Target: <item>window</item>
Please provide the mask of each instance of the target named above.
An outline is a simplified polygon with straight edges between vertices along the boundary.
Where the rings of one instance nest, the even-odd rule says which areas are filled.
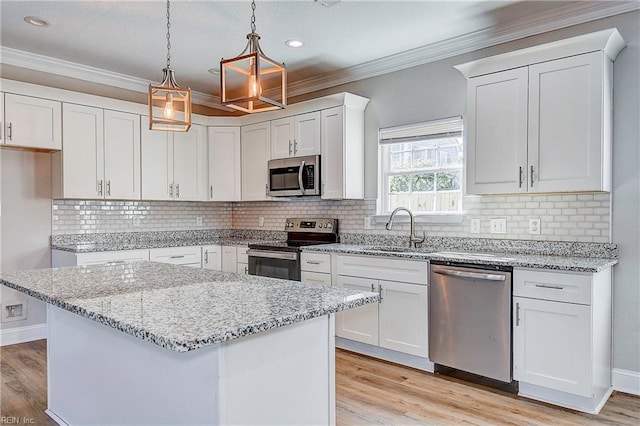
[[[442,213],[461,212],[463,162],[462,117],[456,117],[406,126],[379,129],[380,184],[381,214],[388,214],[396,208],[402,206],[407,207],[415,213]]]

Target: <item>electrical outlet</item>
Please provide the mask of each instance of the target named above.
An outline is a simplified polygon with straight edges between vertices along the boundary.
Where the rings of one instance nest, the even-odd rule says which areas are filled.
[[[9,322],[14,321],[23,320],[27,319],[27,300],[22,299],[18,300],[14,299],[8,303],[2,303],[2,315],[1,322]]]
[[[140,217],[136,216],[134,216],[133,219],[133,226],[135,227],[139,227],[140,225]]]
[[[506,218],[491,218],[490,221],[490,233],[495,234],[493,233],[502,234],[506,233]]]
[[[259,217],[259,226],[262,227],[264,226],[264,217]]]
[[[471,231],[469,231],[473,234],[479,234],[480,232],[480,219],[472,219],[471,222]]]
[[[363,226],[365,230],[367,230],[371,229],[371,217],[369,216],[365,216],[363,219]]]
[[[201,217],[196,217],[196,226],[203,226],[203,218]]]
[[[540,235],[541,233],[541,219],[539,218],[533,218],[529,219],[529,234],[534,235]]]

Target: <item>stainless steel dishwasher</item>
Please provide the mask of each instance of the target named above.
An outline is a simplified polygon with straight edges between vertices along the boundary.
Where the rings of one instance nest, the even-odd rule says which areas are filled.
[[[443,366],[506,383],[512,383],[511,307],[512,289],[511,280],[512,268],[474,265],[432,261],[430,268],[429,315],[429,359],[436,364],[436,372]]]

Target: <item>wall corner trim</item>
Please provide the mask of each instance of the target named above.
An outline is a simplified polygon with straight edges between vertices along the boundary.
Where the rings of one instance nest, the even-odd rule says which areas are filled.
[[[614,368],[612,371],[612,383],[614,390],[621,392],[627,393],[640,396],[640,372],[620,369]]]
[[[28,326],[11,328],[0,330],[0,346],[4,346],[28,342],[47,338],[48,332],[47,323],[37,324]]]

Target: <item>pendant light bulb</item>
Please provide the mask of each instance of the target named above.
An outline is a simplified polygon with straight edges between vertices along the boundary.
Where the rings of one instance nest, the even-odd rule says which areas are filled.
[[[163,116],[168,119],[173,119],[175,115],[175,110],[173,104],[173,98],[171,94],[167,92],[165,106],[163,112]]]

